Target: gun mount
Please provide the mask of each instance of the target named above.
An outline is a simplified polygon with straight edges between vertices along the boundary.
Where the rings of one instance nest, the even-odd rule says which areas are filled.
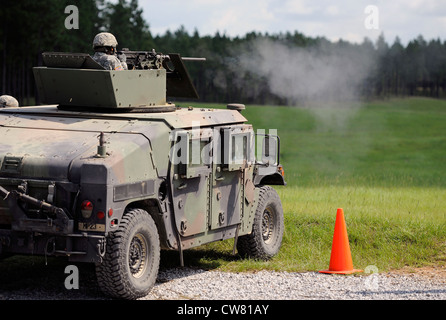
[[[198,94],[188,73],[183,61],[205,61],[205,58],[183,58],[178,54],[163,55],[153,51],[135,51],[123,50],[118,54],[125,54],[128,62],[129,70],[125,71],[106,70],[92,59],[88,54],[48,52],[42,54],[45,66],[33,68],[39,95],[42,101],[47,104],[58,104],[60,109],[80,110],[85,111],[99,109],[103,111],[131,111],[148,112],[173,111],[176,107],[167,101],[167,97],[178,98],[198,98]]]

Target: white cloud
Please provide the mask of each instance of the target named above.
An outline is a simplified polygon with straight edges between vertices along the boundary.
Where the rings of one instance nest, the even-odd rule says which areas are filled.
[[[214,12],[210,12],[209,16],[204,23],[205,29],[210,31],[211,33],[215,33],[216,31],[223,32],[231,36],[243,35],[249,32],[257,30],[263,30],[268,25],[275,20],[275,16],[268,10],[268,1],[257,1],[255,7],[253,7],[251,1],[243,2],[229,0],[224,4],[227,4]]]
[[[335,16],[338,15],[340,10],[339,10],[338,6],[332,5],[328,6],[325,10],[325,12],[329,15]]]
[[[284,4],[281,11],[286,12],[292,14],[303,15],[307,15],[311,14],[315,12],[315,8],[310,5],[304,0],[289,0],[284,2]]]

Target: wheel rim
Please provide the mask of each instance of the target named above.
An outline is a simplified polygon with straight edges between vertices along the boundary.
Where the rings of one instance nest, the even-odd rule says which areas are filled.
[[[138,233],[133,238],[130,244],[129,257],[129,265],[130,271],[133,277],[137,278],[141,277],[144,273],[146,269],[148,262],[148,245],[146,239],[142,234]]]
[[[273,237],[275,230],[275,217],[272,209],[268,207],[264,210],[262,220],[262,236],[265,243],[267,244],[273,241]]]

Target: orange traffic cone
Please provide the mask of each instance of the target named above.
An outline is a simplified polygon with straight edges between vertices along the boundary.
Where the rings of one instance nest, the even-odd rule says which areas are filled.
[[[353,266],[348,237],[347,232],[344,216],[343,209],[339,208],[337,212],[334,232],[329,270],[318,271],[322,273],[349,274],[357,272],[362,272],[362,270],[353,269]]]

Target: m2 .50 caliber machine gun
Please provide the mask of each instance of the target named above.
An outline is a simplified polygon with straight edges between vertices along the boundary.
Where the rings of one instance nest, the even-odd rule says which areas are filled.
[[[178,54],[171,54],[165,55],[161,53],[157,53],[153,48],[152,51],[131,51],[127,48],[124,48],[117,53],[120,60],[126,62],[129,70],[136,70],[159,69],[163,68],[166,69],[168,82],[167,91],[167,96],[174,96],[186,98],[198,98],[198,94],[193,85],[188,85],[192,81],[184,65],[183,61],[206,61],[206,58],[188,57],[182,57]]]
[[[166,55],[157,52],[153,49],[150,51],[131,51],[127,48],[123,48],[122,50],[117,53],[119,57],[125,56],[125,60],[128,66],[128,70],[138,69],[136,70],[149,69],[158,69],[162,67],[168,70],[173,71],[173,67],[170,63],[172,54]],[[181,57],[181,60],[186,61],[206,61],[206,58],[186,57]]]

